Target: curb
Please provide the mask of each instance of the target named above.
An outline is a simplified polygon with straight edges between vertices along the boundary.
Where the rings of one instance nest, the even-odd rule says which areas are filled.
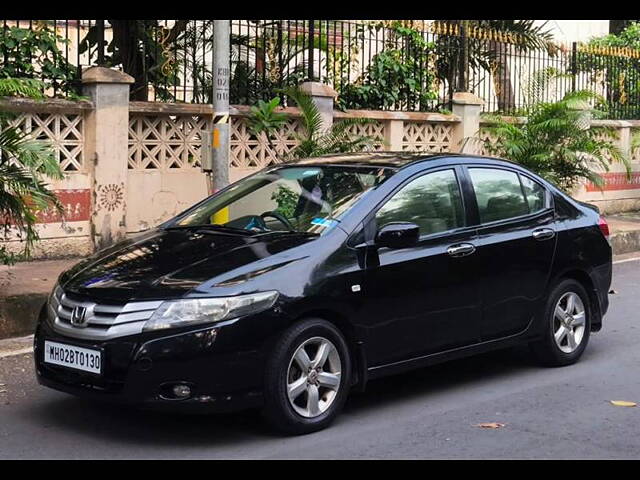
[[[0,298],[0,339],[28,335],[34,333],[38,315],[47,298],[47,294],[23,294],[4,298]]]
[[[610,241],[614,255],[620,255],[640,251],[640,230],[631,230],[633,231],[619,232],[610,236]]]
[[[0,340],[0,360],[9,357],[26,354],[31,354],[33,351],[34,334],[26,336],[14,337]]]

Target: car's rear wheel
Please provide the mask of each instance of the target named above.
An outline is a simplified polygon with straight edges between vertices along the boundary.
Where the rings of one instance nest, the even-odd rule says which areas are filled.
[[[531,348],[534,354],[541,363],[547,366],[561,366],[573,364],[581,357],[588,343],[591,323],[591,311],[587,292],[580,283],[572,279],[564,279],[551,292],[548,298],[544,316],[545,328],[543,338],[531,344]]]
[[[350,382],[351,363],[347,344],[343,336],[337,328],[329,322],[321,319],[307,319],[286,330],[276,344],[266,366],[264,393],[265,397],[264,416],[271,425],[280,431],[291,434],[303,434],[326,428],[335,418],[341,409],[348,394]]]

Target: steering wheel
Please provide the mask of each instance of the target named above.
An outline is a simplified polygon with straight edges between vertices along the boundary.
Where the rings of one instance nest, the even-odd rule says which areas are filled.
[[[295,231],[295,229],[286,217],[280,213],[276,211],[268,211],[261,214],[260,217],[264,222],[264,218],[270,217],[274,218],[284,225],[289,231]],[[265,226],[266,228],[266,223]]]

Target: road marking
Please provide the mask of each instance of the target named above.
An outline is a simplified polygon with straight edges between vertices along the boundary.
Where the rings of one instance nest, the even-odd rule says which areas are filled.
[[[14,350],[6,352],[0,352],[0,359],[7,357],[19,355],[23,354],[32,353],[33,351],[33,347],[27,347],[18,350]]]
[[[635,257],[633,258],[621,260],[616,261],[612,262],[613,265],[617,264],[640,260],[640,257]]]

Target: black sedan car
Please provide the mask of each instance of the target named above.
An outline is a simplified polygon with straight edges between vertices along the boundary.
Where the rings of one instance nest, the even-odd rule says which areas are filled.
[[[322,157],[268,168],[235,183],[156,228],[93,255],[62,274],[40,316],[35,337],[35,363],[40,384],[81,396],[155,407],[222,411],[260,406],[270,424],[288,433],[304,433],[324,428],[337,416],[350,390],[363,390],[369,380],[413,368],[524,343],[545,366],[564,366],[576,362],[584,352],[591,332],[600,330],[607,307],[613,265],[607,225],[594,207],[578,202],[528,170],[504,160],[453,154],[369,153]]]

